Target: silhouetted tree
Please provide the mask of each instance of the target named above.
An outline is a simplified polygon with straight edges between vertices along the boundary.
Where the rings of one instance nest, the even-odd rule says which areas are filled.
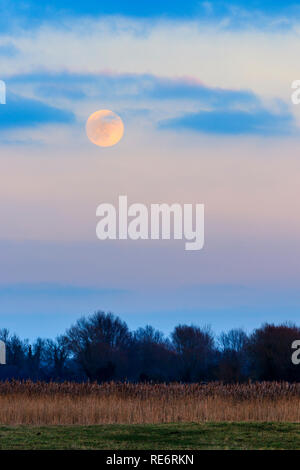
[[[45,378],[45,369],[43,361],[45,353],[46,341],[38,337],[33,344],[28,346],[27,352],[26,365],[26,371],[29,376],[34,379],[41,379]]]
[[[218,339],[220,351],[219,365],[218,378],[223,381],[228,382],[239,382],[245,380],[247,376],[248,368],[247,352],[248,338],[246,333],[241,329],[232,329],[226,333],[222,332]]]
[[[273,324],[265,324],[260,328],[255,330],[249,340],[248,352],[251,363],[251,375],[254,379],[263,380],[278,380],[299,381],[300,377],[300,371],[299,367],[292,364],[291,357],[291,345],[294,340],[300,338],[300,328],[292,324],[282,324],[277,326]]]
[[[192,325],[177,325],[171,335],[171,340],[167,338],[159,331],[148,325],[131,333],[125,322],[110,313],[98,311],[94,315],[80,319],[56,340],[39,338],[32,343],[21,339],[15,334],[11,335],[7,328],[0,329],[0,339],[6,343],[7,365],[0,366],[0,379],[66,380],[89,380],[105,381],[114,379],[119,380],[125,379],[157,382],[177,380],[188,382],[219,379],[228,382],[240,382],[250,378],[256,380],[277,380],[300,381],[300,367],[292,364],[291,357],[292,353],[291,344],[300,337],[300,328],[292,324],[264,324],[249,336],[241,329],[233,329],[220,335],[218,339],[218,348],[215,347],[214,336],[209,327],[202,328]]]
[[[69,349],[74,356],[74,358],[79,364],[86,375],[89,379],[103,381],[126,376],[128,372],[128,351],[131,345],[132,339],[131,335],[125,322],[110,313],[105,313],[100,311],[87,318],[82,318],[66,332],[66,337]]]
[[[45,352],[45,362],[47,366],[48,374],[53,378],[58,379],[70,376],[71,373],[68,367],[68,358],[70,353],[69,348],[68,340],[66,336],[62,335],[53,340],[49,339],[46,341]]]
[[[135,365],[136,371],[135,376],[138,380],[145,381],[164,381],[174,378],[174,367],[175,363],[174,358],[175,355],[169,340],[164,337],[163,333],[154,329],[152,326],[148,325],[144,328],[140,328],[133,333],[133,348],[135,359]]]
[[[188,382],[194,381],[205,380],[210,377],[210,368],[213,364],[214,338],[210,328],[206,327],[202,329],[199,327],[192,325],[178,325],[174,330],[171,336],[173,344],[178,356],[178,362],[179,376],[180,380]]]
[[[11,335],[8,330],[4,328],[5,329],[0,330],[0,339],[4,341],[6,345],[6,356],[7,366],[1,368],[1,378],[11,378],[22,379],[27,377],[27,357],[29,345],[27,340],[22,340],[16,335]]]

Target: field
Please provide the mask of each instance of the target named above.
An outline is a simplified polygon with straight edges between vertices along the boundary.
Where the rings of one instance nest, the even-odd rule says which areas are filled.
[[[300,449],[300,425],[288,423],[284,424],[272,423],[206,423],[200,424],[187,423],[183,424],[145,425],[111,425],[89,426],[58,426],[38,427],[28,426],[8,427],[0,426],[0,450],[9,450],[13,449],[24,450],[44,449],[53,450],[101,450],[126,450],[131,449],[142,450],[196,450],[200,449],[213,450],[229,449],[234,450],[271,449]]]
[[[150,384],[108,383],[103,384],[89,383],[82,384],[70,383],[14,382],[0,382],[0,449],[186,449],[300,449],[300,384],[293,384],[272,382],[229,385],[218,383],[196,384]]]
[[[293,384],[272,382],[232,385],[226,385],[219,383],[197,384],[186,385],[177,383],[171,384],[150,384],[108,383],[100,385],[93,383],[78,384],[74,383],[36,383],[30,382],[0,382],[0,425],[88,425],[111,424],[142,424],[224,422],[300,422],[300,384]]]

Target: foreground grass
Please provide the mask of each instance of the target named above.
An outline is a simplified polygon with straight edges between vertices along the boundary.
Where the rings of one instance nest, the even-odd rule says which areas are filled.
[[[60,449],[69,450],[75,449],[138,450],[165,450],[231,449],[235,450],[270,449],[300,449],[300,423],[205,423],[201,424],[191,423],[184,424],[140,425],[108,425],[86,426],[44,426],[40,427],[26,426],[0,426],[0,450]]]

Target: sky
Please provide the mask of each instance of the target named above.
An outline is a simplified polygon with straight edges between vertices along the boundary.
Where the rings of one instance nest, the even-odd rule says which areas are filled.
[[[292,81],[300,79],[299,62],[300,9],[294,1],[249,1],[213,2],[189,1],[140,2],[58,1],[46,2],[0,0],[0,79],[5,81],[7,92],[6,105],[0,105],[0,170],[2,177],[0,188],[0,324],[24,338],[55,337],[82,316],[98,310],[111,311],[125,320],[131,329],[150,324],[168,334],[179,323],[209,325],[217,332],[243,326],[248,332],[266,322],[298,321],[300,305],[300,256],[299,181],[300,107],[291,103]],[[199,252],[185,252],[183,241],[99,241],[96,237],[96,207],[103,202],[117,204],[118,195],[128,195],[128,203],[203,203],[205,207],[205,247]],[[86,118],[99,109],[110,109],[122,117],[125,128],[124,138],[116,146],[104,149],[91,144],[85,133]]]

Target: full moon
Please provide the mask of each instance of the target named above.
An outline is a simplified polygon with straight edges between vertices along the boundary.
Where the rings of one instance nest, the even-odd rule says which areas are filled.
[[[99,110],[91,114],[86,123],[86,132],[88,137],[90,141],[96,145],[103,147],[108,147],[116,145],[121,139],[123,135],[124,131],[124,126],[122,120],[118,115],[113,112],[109,110]]]

